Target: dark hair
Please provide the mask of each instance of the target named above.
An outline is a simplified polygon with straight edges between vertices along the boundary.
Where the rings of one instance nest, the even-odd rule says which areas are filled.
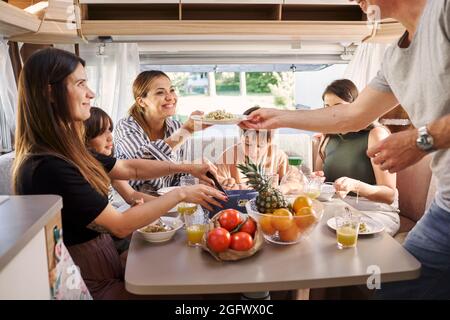
[[[243,115],[249,115],[253,112],[261,108],[261,107],[257,105],[255,106],[250,108],[243,112]],[[268,140],[272,139],[272,132],[271,130],[267,130],[267,138]],[[242,135],[244,135],[247,131],[246,129],[241,129]]]
[[[113,129],[113,122],[111,118],[105,111],[100,108],[96,107],[91,107],[90,112],[90,117],[84,121],[85,131],[85,141],[86,145],[93,139],[102,134],[109,129],[112,133]]]
[[[347,79],[342,79],[338,80],[334,80],[331,84],[327,86],[322,96],[322,100],[324,100],[326,94],[333,94],[343,100],[349,103],[353,102],[358,98],[359,92],[355,84],[351,80]],[[325,158],[325,154],[322,150],[327,143],[331,135],[329,134],[325,134],[318,148],[318,153],[322,160],[326,159]],[[365,131],[373,129],[375,125],[371,124],[366,128],[362,130],[366,130]]]
[[[338,80],[334,80],[331,84],[327,86],[322,96],[322,100],[324,100],[326,94],[333,94],[345,101],[349,103],[354,102],[357,98],[359,93],[357,88],[355,84],[351,80],[345,79]]]
[[[256,105],[256,106],[250,108],[243,112],[245,113],[242,114],[246,115],[250,115],[253,112],[259,109],[260,109],[260,107]]]
[[[27,60],[20,74],[18,88],[18,97],[17,120],[15,140],[16,157],[14,163],[14,188],[16,193],[20,193],[20,170],[28,157],[38,154],[51,154],[61,158],[75,166],[92,187],[104,195],[108,193],[109,178],[103,168],[87,149],[84,144],[82,122],[72,120],[70,105],[68,100],[67,77],[73,73],[79,65],[85,66],[84,60],[69,52],[53,48],[46,48],[36,52]]]
[[[134,81],[132,87],[134,99],[141,98],[145,98],[149,90],[150,84],[156,79],[160,77],[165,77],[170,80],[167,74],[161,71],[157,70],[150,70],[148,71],[144,71],[139,74]],[[145,119],[145,112],[144,108],[139,105],[136,100],[130,109],[129,113],[136,121],[141,127],[148,136],[149,138],[151,134],[149,125]]]

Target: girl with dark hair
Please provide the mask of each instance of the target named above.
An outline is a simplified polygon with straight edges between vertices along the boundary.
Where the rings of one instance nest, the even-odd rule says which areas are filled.
[[[379,213],[371,212],[372,216],[386,226],[388,233],[393,235],[398,231],[400,222],[395,203],[392,207],[396,199],[396,175],[382,170],[366,155],[367,149],[389,136],[390,132],[384,126],[371,124],[361,131],[338,134],[326,134],[321,136],[315,167],[317,171],[323,170],[327,182],[333,182],[339,196],[359,209],[369,211],[382,211],[387,213]],[[358,90],[352,81],[345,79],[333,81],[325,90],[322,96],[325,108],[352,103],[358,96]],[[355,197],[346,197],[349,193],[353,196],[364,197],[356,203]]]
[[[133,207],[121,213],[115,210],[108,202],[107,194],[111,179],[125,180],[140,178],[152,178],[179,172],[189,172],[209,182],[205,173],[211,169],[207,166],[190,167],[166,162],[135,160],[123,161],[100,155],[93,156],[85,146],[83,121],[90,117],[90,100],[96,95],[88,88],[83,60],[68,52],[52,48],[48,48],[37,52],[28,59],[21,72],[19,82],[19,95],[16,132],[16,158],[14,162],[13,177],[15,193],[21,195],[44,194],[54,194],[62,197],[63,207],[61,212],[64,241],[92,296],[96,299],[130,298],[134,296],[125,291],[123,279],[124,271],[117,251],[109,234],[110,233],[120,238],[125,238],[137,229],[147,225],[182,201],[197,203],[211,208],[210,204],[219,205],[213,197],[224,200],[225,196],[213,188],[203,185],[189,186],[182,192],[169,192],[168,197],[156,199],[152,202]],[[109,233],[98,232],[99,228],[107,230]]]
[[[187,146],[185,143],[195,130],[202,130],[208,126],[194,127],[194,122],[191,118],[183,124],[171,118],[175,115],[178,97],[169,77],[164,72],[153,70],[143,72],[138,75],[133,84],[133,93],[135,101],[129,111],[129,115],[118,121],[114,135],[115,155],[121,159],[152,159],[177,162],[183,161]],[[132,187],[137,190],[144,190],[155,191],[164,187],[179,185],[180,175],[170,175],[155,179],[140,180],[131,182]],[[202,111],[195,111],[190,115],[203,115]]]
[[[96,107],[91,107],[91,116],[84,122],[85,130],[85,144],[92,152],[110,157],[113,153],[113,139],[112,135],[113,129],[113,122],[109,115],[101,109]],[[120,195],[129,205],[133,205],[149,201],[155,199],[155,197],[135,190],[129,185],[128,181],[122,180],[112,180],[111,184]],[[113,195],[112,188],[110,188],[108,196],[109,202],[113,203]]]
[[[273,143],[274,130],[250,130],[240,129],[240,141],[236,144],[224,151],[222,155],[216,161],[218,180],[228,189],[244,189],[248,187],[245,185],[246,179],[236,165],[245,163],[245,157],[247,156],[255,163],[262,163],[264,167],[266,174],[277,174],[280,182],[287,170],[288,156]],[[255,106],[245,111],[243,115],[248,115],[261,107]]]

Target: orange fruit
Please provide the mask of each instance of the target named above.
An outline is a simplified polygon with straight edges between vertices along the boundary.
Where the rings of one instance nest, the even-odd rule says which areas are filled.
[[[259,223],[264,234],[269,235],[273,235],[276,231],[272,225],[271,220],[271,216],[265,215],[267,216],[263,216],[259,219]]]
[[[293,224],[293,218],[291,213],[288,209],[282,208],[281,209],[277,209],[273,212],[272,216],[271,223],[274,229],[278,231],[283,231],[289,229]]]
[[[305,207],[301,208],[298,212],[297,210],[295,216],[303,216],[314,215],[315,213],[313,208],[309,207]]]
[[[301,215],[296,215],[294,218],[296,224],[300,231],[304,231],[315,223],[317,220],[316,216],[312,213],[311,214]]]
[[[279,236],[281,241],[284,242],[292,242],[297,240],[299,235],[299,230],[296,225],[297,224],[292,224],[290,228],[286,230],[282,231],[279,231]]]
[[[309,197],[305,196],[298,196],[295,200],[293,204],[293,209],[296,214],[303,208],[307,207],[311,208],[313,204],[312,200]]]

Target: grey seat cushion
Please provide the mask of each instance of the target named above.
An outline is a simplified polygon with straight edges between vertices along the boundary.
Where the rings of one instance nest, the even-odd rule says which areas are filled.
[[[0,156],[0,195],[11,195],[12,193],[12,166],[14,158],[15,153],[11,152]]]

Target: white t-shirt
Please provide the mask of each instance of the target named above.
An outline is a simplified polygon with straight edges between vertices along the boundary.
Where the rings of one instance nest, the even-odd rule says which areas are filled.
[[[385,92],[393,92],[410,117],[413,124],[417,128],[428,124],[450,113],[450,0],[428,0],[412,42],[408,48],[401,48],[396,44],[387,49],[380,72],[369,85],[373,89]],[[438,206],[450,212],[450,148],[435,151],[431,166],[433,173],[437,179],[437,190],[436,201]],[[401,39],[399,43],[405,38],[406,34]]]

